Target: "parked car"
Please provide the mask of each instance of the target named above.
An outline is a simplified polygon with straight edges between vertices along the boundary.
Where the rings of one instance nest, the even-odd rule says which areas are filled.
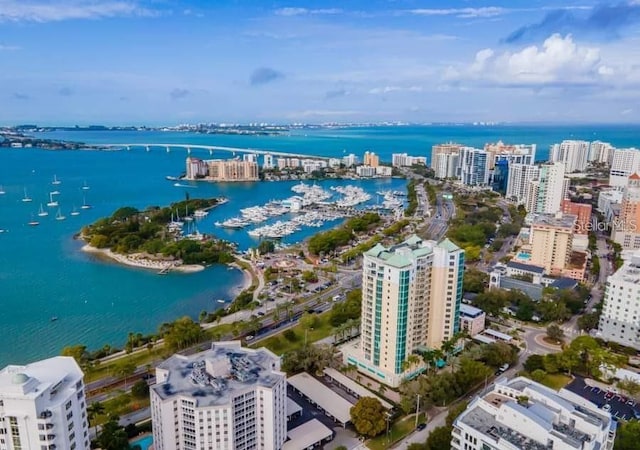
[[[416,429],[419,431],[424,430],[426,427],[426,423],[420,423],[417,427]]]
[[[607,403],[608,404],[603,405],[602,409],[607,412],[610,412],[611,408],[611,405]]]

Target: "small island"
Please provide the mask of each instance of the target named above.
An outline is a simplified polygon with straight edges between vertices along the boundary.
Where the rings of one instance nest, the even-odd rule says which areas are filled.
[[[102,218],[82,229],[78,237],[88,243],[83,247],[84,251],[98,254],[126,265],[156,270],[161,274],[174,270],[184,272],[202,271],[207,265],[218,263],[225,264],[234,262],[233,252],[234,248],[232,244],[209,235],[200,233],[197,228],[198,220],[206,216],[211,208],[228,201],[222,198],[211,199],[189,199],[172,204],[168,207],[150,207],[142,211],[132,207],[123,207],[115,211],[110,217]]]

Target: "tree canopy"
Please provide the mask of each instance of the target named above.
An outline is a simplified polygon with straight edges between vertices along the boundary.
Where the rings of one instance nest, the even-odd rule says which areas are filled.
[[[357,402],[350,410],[350,414],[351,420],[355,428],[358,433],[367,437],[375,437],[384,431],[386,426],[386,412],[380,401],[376,398],[370,397],[361,397]]]

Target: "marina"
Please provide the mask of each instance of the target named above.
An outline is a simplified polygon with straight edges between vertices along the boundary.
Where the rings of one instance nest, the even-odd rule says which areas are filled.
[[[317,184],[311,184],[300,182],[290,188],[296,195],[279,200],[271,200],[265,204],[240,209],[241,216],[228,219],[214,224],[219,227],[234,229],[248,228],[266,222],[272,222],[246,231],[251,238],[261,238],[280,239],[298,232],[305,228],[318,228],[329,222],[334,222],[357,214],[365,208],[356,209],[357,207],[371,200],[372,196],[361,187],[353,185],[345,185],[331,186],[327,189]],[[280,219],[273,222],[272,218],[287,215],[288,220]]]

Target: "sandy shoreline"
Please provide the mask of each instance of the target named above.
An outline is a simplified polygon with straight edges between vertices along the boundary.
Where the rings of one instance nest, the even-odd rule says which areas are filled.
[[[253,277],[250,271],[247,270],[235,263],[231,263],[227,265],[241,271],[243,275],[242,285],[235,288],[237,294],[249,288],[253,283]]]
[[[124,265],[141,268],[159,271],[165,270],[176,271],[186,273],[191,273],[204,270],[206,266],[198,265],[186,265],[179,261],[163,261],[153,260],[145,257],[141,254],[136,254],[124,255],[115,253],[109,249],[100,249],[87,244],[82,247],[82,251],[103,256]]]

